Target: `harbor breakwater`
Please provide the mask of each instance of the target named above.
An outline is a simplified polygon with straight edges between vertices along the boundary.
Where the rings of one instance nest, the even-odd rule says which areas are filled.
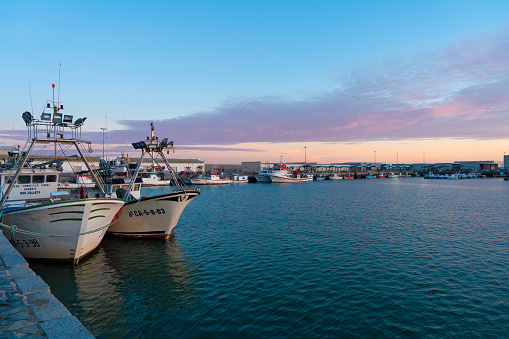
[[[0,232],[0,338],[16,338],[29,335],[33,338],[72,338],[76,339],[85,338],[94,338],[76,317],[72,316],[65,306],[53,296],[48,285],[30,269],[25,259],[15,250],[7,239]]]

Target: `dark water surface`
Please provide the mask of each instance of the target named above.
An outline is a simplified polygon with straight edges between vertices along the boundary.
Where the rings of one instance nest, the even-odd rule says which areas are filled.
[[[98,250],[78,266],[36,263],[29,264],[50,286],[54,295],[97,337],[166,337],[175,336],[188,338],[331,337],[509,337],[509,231],[508,218],[509,184],[500,179],[442,180],[425,180],[421,178],[326,181],[294,184],[241,184],[218,187],[202,187],[202,193],[185,210],[175,231],[175,237],[167,241],[130,240],[105,238]],[[144,189],[143,195],[160,194],[161,188]]]

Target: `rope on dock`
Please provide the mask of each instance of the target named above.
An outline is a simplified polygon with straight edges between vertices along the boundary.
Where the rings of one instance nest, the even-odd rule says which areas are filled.
[[[107,228],[119,221],[136,207],[141,200],[140,198],[136,203],[132,208],[123,215],[112,222],[104,226],[98,228],[94,230],[82,233],[70,235],[54,234],[50,234],[34,232],[18,228],[16,225],[7,225],[0,222],[0,226],[5,228],[10,229],[11,235],[11,239],[17,231],[18,232],[23,234],[27,234],[39,236],[60,237],[71,237],[85,235],[95,233]],[[0,212],[0,219],[1,221],[3,212]]]

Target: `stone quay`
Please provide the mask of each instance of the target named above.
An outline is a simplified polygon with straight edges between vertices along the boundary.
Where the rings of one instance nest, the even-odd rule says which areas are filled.
[[[30,269],[28,263],[12,246],[0,231],[0,338],[70,338],[77,339],[94,337],[80,322],[76,317],[72,316],[65,306],[53,296],[48,285]]]

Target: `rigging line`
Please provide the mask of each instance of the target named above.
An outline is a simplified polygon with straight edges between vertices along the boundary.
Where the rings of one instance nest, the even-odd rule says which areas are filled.
[[[128,158],[127,155],[127,139],[125,123],[125,117],[123,108],[123,104],[122,97],[121,98],[121,107],[123,119],[125,142],[125,150],[126,158]]]
[[[60,52],[59,69],[59,77],[58,94],[58,106],[60,103],[59,99],[60,93],[60,88],[61,80],[60,82],[61,76],[60,78],[61,69],[62,51],[63,32],[63,19],[62,17],[61,30],[61,39]]]

